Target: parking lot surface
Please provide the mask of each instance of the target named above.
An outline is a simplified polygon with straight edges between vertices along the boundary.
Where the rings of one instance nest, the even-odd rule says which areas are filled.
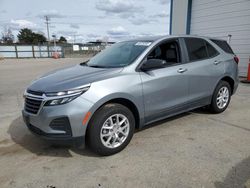
[[[250,188],[250,85],[240,84],[238,91],[232,98],[231,104],[224,113],[215,115],[201,109],[179,115],[146,127],[145,129],[136,132],[131,142],[126,149],[115,155],[107,157],[97,156],[87,149],[79,149],[71,147],[55,147],[31,134],[27,129],[21,118],[21,111],[23,104],[22,92],[30,82],[48,71],[82,62],[84,59],[13,59],[0,61],[0,187],[37,188],[47,188],[110,187],[150,187],[187,188],[191,187],[198,188],[208,188],[212,187],[219,188],[238,188],[245,187]]]

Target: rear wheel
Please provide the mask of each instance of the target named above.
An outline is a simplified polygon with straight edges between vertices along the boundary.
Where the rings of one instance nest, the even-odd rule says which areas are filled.
[[[214,92],[210,106],[210,110],[214,113],[220,113],[224,111],[228,106],[230,102],[231,98],[231,88],[228,82],[224,81],[220,81],[217,86]]]
[[[93,151],[101,155],[111,155],[116,153],[122,150],[127,146],[131,139],[133,135],[135,127],[135,122],[134,117],[131,111],[126,107],[120,104],[113,103],[105,105],[98,110],[91,119],[87,133],[87,143]]]

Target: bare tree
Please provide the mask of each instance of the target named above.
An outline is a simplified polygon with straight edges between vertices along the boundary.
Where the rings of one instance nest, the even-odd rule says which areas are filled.
[[[6,27],[5,27],[3,32],[2,33],[2,41],[3,43],[12,44],[14,41],[14,36],[11,29]]]

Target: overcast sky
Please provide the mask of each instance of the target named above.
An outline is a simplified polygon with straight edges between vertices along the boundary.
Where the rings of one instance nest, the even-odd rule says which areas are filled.
[[[20,28],[27,27],[37,32],[44,33],[47,38],[47,36],[44,16],[47,15],[50,17],[50,31],[51,35],[54,34],[58,37],[62,35],[66,37],[71,43],[75,35],[76,42],[81,42],[94,41],[97,39],[107,39],[110,41],[118,41],[130,38],[151,35],[163,35],[169,33],[169,15],[170,9],[169,0],[39,0],[0,0],[0,28],[1,32],[7,27],[11,28],[15,36]]]

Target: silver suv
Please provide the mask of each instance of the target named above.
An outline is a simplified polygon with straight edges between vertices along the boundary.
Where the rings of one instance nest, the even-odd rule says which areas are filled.
[[[238,86],[238,59],[226,41],[194,36],[167,36],[165,37],[155,37],[131,40],[114,44],[88,61],[74,66],[49,73],[34,81],[24,93],[25,101],[23,112],[23,118],[31,132],[50,140],[63,141],[75,140],[82,143],[87,143],[93,151],[101,155],[109,155],[119,152],[127,146],[131,139],[135,129],[139,129],[148,124],[171,116],[204,106],[208,106],[213,113],[221,113],[228,107],[231,97],[235,92]]]

